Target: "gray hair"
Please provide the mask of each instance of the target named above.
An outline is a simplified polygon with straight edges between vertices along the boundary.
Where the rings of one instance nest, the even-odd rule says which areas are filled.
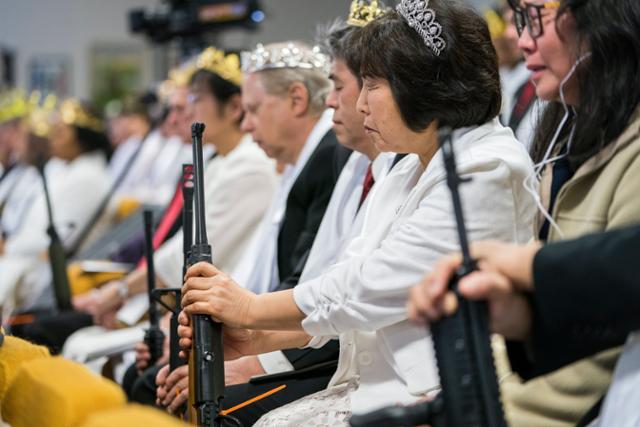
[[[323,70],[316,68],[275,68],[261,70],[256,72],[260,77],[266,91],[271,95],[282,96],[286,95],[292,84],[296,82],[302,83],[306,88],[309,95],[309,111],[313,114],[321,114],[325,108],[325,102],[332,86],[331,82],[326,74]],[[301,49],[312,50],[309,46],[300,42],[293,42],[293,44]]]

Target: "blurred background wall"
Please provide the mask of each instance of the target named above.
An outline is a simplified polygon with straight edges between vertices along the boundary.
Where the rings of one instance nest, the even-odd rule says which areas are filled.
[[[30,90],[38,88],[94,100],[101,104],[105,100],[131,88],[142,89],[163,78],[168,68],[180,59],[182,52],[179,41],[154,47],[143,35],[129,32],[128,14],[132,9],[159,10],[168,5],[165,0],[0,0],[0,48],[2,52],[0,71],[3,82]],[[329,22],[336,17],[346,15],[351,0],[261,0],[260,5],[264,12],[264,19],[255,31],[232,29],[205,37],[207,41],[224,48],[240,49],[253,47],[256,42],[268,42],[292,39],[312,40],[318,24]],[[480,8],[491,0],[468,0]]]

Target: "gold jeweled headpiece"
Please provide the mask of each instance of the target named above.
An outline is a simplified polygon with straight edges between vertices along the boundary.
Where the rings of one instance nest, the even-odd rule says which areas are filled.
[[[311,70],[315,69],[325,74],[329,74],[329,58],[323,54],[318,46],[310,47],[300,43],[287,42],[267,45],[258,44],[254,50],[249,52],[242,52],[242,70],[247,73],[251,73],[269,69],[298,68]]]
[[[29,103],[23,90],[15,89],[0,95],[0,123],[8,122],[12,120],[26,117],[29,113]]]
[[[68,125],[86,128],[97,132],[101,132],[104,130],[102,120],[92,114],[86,109],[81,104],[77,99],[72,98],[68,98],[61,103],[59,111],[61,121]]]
[[[353,26],[362,27],[382,15],[386,12],[385,8],[379,8],[377,0],[373,0],[369,1],[365,0],[353,0],[350,7],[350,11],[347,23],[348,24]]]
[[[240,60],[237,54],[230,53],[226,55],[223,51],[210,47],[204,50],[199,56],[196,62],[197,69],[202,69],[213,72],[228,81],[238,86],[242,85],[242,72],[240,66]]]
[[[45,138],[48,136],[51,129],[52,120],[55,113],[57,98],[53,93],[43,97],[39,91],[33,91],[30,98],[31,111],[27,120],[30,131],[37,136]]]

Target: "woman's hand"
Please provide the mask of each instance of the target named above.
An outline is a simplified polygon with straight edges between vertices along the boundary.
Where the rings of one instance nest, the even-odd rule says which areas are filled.
[[[236,283],[227,275],[210,264],[201,262],[194,265],[187,272],[186,279],[183,289],[182,306],[184,312],[190,315],[195,314],[210,315],[215,321],[222,322],[226,326],[240,328],[246,328],[251,326],[251,314],[257,295],[243,288]]]
[[[260,353],[261,337],[262,335],[260,331],[254,331],[242,328],[233,328],[223,325],[223,333],[224,355],[225,360],[234,360],[244,356],[253,355]],[[186,358],[188,352],[191,348],[193,343],[193,332],[190,318],[183,310],[178,317],[179,322],[178,333],[180,338],[179,342],[182,349],[181,356]]]

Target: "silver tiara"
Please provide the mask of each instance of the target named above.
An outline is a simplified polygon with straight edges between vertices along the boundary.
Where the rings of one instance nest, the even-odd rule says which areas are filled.
[[[320,48],[316,46],[312,48],[304,45],[298,45],[294,43],[280,43],[265,46],[259,43],[252,52],[242,52],[241,57],[242,70],[246,73],[250,73],[268,69],[294,68],[311,69],[315,69],[328,75],[330,65],[328,57],[320,52]]]
[[[403,0],[397,5],[396,9],[405,19],[410,27],[412,27],[422,38],[426,46],[432,49],[437,57],[443,51],[446,46],[445,40],[441,37],[442,29],[441,25],[436,20],[435,11],[428,7],[429,0]]]

